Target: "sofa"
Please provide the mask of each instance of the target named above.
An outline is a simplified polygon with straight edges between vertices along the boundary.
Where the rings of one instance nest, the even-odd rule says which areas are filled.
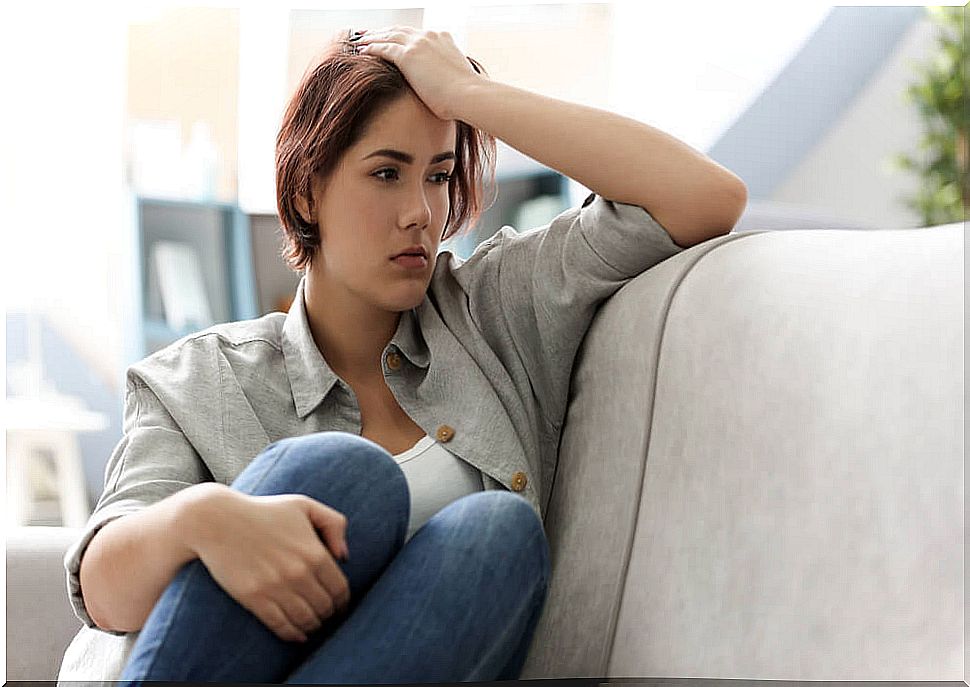
[[[966,680],[969,662],[964,646],[964,226],[960,223],[920,229],[840,226],[819,217],[796,218],[786,227],[784,213],[772,215],[770,224],[750,219],[751,205],[734,232],[686,249],[631,281],[600,308],[576,360],[552,495],[545,521],[552,557],[551,588],[521,678],[675,677],[798,680]],[[79,529],[31,527],[7,531],[7,680],[54,679],[64,650],[80,625],[68,605],[62,556]]]

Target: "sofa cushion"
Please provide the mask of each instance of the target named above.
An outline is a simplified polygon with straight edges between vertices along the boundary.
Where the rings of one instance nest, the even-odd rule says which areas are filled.
[[[7,680],[56,680],[61,657],[81,624],[74,614],[69,603],[63,558],[69,545],[80,536],[81,530],[74,528],[26,526],[7,528],[6,548],[7,600]]]

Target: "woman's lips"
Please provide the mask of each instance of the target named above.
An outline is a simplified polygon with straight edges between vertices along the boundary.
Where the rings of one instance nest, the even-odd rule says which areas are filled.
[[[422,269],[428,266],[428,259],[421,255],[401,255],[392,259],[393,262],[407,269]]]

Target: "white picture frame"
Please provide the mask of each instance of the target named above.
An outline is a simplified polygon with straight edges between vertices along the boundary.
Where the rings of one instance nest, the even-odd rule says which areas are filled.
[[[187,243],[174,241],[158,241],[152,245],[150,260],[154,284],[149,287],[153,289],[157,286],[157,291],[166,323],[178,332],[189,328],[200,329],[211,326],[214,322],[198,253],[193,246]]]

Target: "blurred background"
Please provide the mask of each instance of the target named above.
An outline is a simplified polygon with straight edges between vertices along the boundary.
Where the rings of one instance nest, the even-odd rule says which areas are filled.
[[[377,28],[394,23],[450,32],[464,52],[484,65],[494,80],[624,114],[665,130],[739,175],[749,187],[749,206],[734,231],[915,228],[961,221],[968,201],[966,174],[966,107],[959,68],[966,58],[963,7],[829,5],[801,2],[767,4],[602,2],[489,4],[315,3],[256,4],[131,4],[127,10],[66,3],[4,10],[0,30],[5,96],[0,194],[5,311],[5,435],[7,518],[9,524],[82,526],[103,489],[105,464],[121,436],[125,368],[154,351],[211,323],[250,318],[287,308],[299,277],[282,264],[272,151],[284,104],[321,45],[340,27]],[[506,223],[525,232],[583,200],[588,190],[499,142],[498,199],[465,239],[441,246],[463,256]]]

